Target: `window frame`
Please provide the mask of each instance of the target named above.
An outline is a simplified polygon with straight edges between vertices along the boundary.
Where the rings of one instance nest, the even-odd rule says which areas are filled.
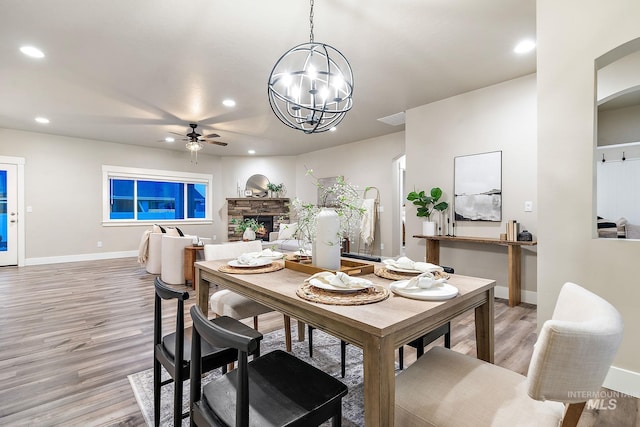
[[[102,165],[102,186],[103,190],[102,211],[102,226],[124,226],[156,224],[210,224],[213,222],[212,217],[212,201],[213,193],[212,189],[213,179],[213,174],[208,174],[174,171],[105,165]],[[110,206],[111,194],[110,179],[117,179],[170,182],[183,183],[185,194],[187,191],[187,184],[206,184],[206,195],[205,218],[193,218],[162,220],[115,219],[110,219],[110,214],[111,210]],[[137,187],[134,183],[134,216],[137,216],[135,197],[137,197]]]

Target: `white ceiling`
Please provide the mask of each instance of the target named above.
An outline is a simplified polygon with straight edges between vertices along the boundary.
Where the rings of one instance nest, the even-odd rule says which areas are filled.
[[[185,150],[181,141],[170,144],[163,141],[169,132],[186,133],[190,122],[198,122],[205,133],[217,132],[228,147],[207,146],[204,152],[214,155],[246,155],[248,149],[255,149],[257,155],[293,155],[396,132],[404,128],[380,123],[377,119],[437,100],[535,72],[535,52],[520,57],[511,50],[520,39],[535,38],[535,0],[315,0],[314,41],[326,43],[340,50],[350,61],[354,74],[354,105],[336,132],[308,135],[284,126],[270,110],[265,83],[274,64],[285,51],[309,40],[309,2],[301,0],[0,0],[0,127],[123,143]],[[46,57],[38,60],[21,55],[19,47],[32,44],[44,50]],[[221,104],[224,98],[235,98],[237,106],[229,109]],[[36,116],[47,116],[52,122],[44,126],[33,121]]]

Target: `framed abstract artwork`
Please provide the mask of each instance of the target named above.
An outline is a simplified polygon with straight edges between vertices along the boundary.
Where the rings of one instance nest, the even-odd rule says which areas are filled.
[[[501,222],[502,200],[501,171],[501,151],[462,156],[454,157],[454,209],[456,221],[492,221]]]

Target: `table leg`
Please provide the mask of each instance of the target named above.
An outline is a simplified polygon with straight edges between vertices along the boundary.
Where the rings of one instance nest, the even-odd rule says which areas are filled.
[[[395,359],[393,343],[389,336],[383,338],[368,336],[364,342],[363,351],[364,377],[365,426],[383,427],[394,425],[395,386],[394,365]]]
[[[440,241],[427,239],[426,244],[426,262],[434,264],[439,265],[439,257]]]
[[[509,299],[509,306],[512,307],[519,305],[521,302],[521,246],[517,245],[508,245],[508,277]]]
[[[194,283],[198,283],[197,290],[197,303],[200,308],[205,316],[205,318],[208,314],[209,298],[209,282],[208,282],[201,278],[200,269],[196,268],[195,272],[195,276]]]
[[[476,344],[477,346],[477,358],[492,363],[494,362],[494,289],[492,288],[487,291],[487,302],[483,304],[475,309]]]
[[[303,322],[299,320],[297,322],[298,340],[299,342],[303,342],[305,339],[305,334],[306,324]]]

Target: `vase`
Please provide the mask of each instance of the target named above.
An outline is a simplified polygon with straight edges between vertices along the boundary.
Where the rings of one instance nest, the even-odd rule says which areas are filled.
[[[252,241],[256,239],[256,234],[254,230],[250,228],[247,228],[244,232],[242,237],[243,241]]]
[[[340,220],[336,210],[329,208],[323,208],[318,215],[316,225],[316,234],[315,243],[312,255],[312,261],[315,266],[323,269],[336,271],[340,269],[340,252],[341,248],[340,241]]]
[[[423,221],[422,224],[422,229],[423,227],[422,234],[425,236],[434,236],[435,234],[436,227],[436,223],[432,221]]]

